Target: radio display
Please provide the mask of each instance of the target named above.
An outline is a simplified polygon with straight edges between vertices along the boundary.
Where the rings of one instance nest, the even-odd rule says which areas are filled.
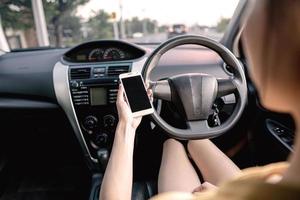
[[[96,88],[90,88],[90,93],[91,105],[94,106],[106,105],[107,103],[107,89],[103,88],[99,88],[95,87]]]

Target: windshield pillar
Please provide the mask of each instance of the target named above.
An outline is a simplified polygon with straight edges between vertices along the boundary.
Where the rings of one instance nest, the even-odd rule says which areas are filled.
[[[38,42],[39,46],[50,46],[48,34],[45,17],[42,0],[32,0],[32,7],[34,19],[36,31]]]
[[[10,50],[8,43],[6,39],[2,25],[1,14],[0,17],[0,49],[4,51],[9,52]]]

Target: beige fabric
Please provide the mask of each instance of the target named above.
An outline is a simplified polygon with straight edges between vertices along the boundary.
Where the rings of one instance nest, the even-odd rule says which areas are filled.
[[[249,168],[244,170],[233,180],[223,184],[217,189],[199,193],[191,194],[191,193],[169,192],[171,193],[160,194],[150,199],[152,200],[261,200],[265,199],[280,200],[300,200],[300,185],[294,185],[282,182],[274,183],[274,180],[280,181],[279,177],[280,177],[288,167],[288,163],[284,162],[271,164],[263,167],[257,167]]]

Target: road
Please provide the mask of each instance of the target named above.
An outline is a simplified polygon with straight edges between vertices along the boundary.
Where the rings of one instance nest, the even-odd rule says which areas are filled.
[[[127,41],[135,43],[160,43],[167,40],[167,33],[158,33],[154,34],[150,34],[139,38],[133,38],[127,39]]]
[[[155,34],[151,34],[143,36],[139,38],[132,38],[126,39],[127,41],[135,43],[160,43],[165,41],[168,39],[167,34],[168,33],[157,33]],[[198,31],[196,32],[189,32],[188,34],[200,35],[205,36],[218,41],[221,39],[223,34],[222,33],[218,33],[213,31]]]

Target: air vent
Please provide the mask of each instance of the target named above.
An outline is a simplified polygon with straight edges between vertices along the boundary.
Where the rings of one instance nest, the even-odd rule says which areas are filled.
[[[110,76],[119,76],[120,74],[129,72],[129,66],[109,66],[107,71],[107,75]]]
[[[72,81],[74,79],[86,79],[90,78],[90,70],[92,69],[88,68],[73,68],[75,69],[71,69],[71,77]]]

